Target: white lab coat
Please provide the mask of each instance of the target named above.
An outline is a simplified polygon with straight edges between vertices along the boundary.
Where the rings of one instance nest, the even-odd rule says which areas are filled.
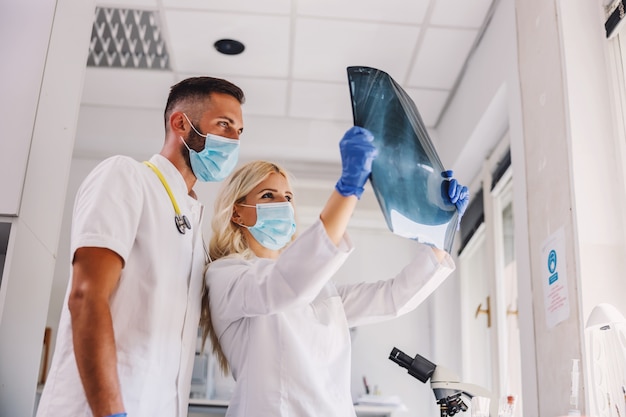
[[[206,274],[213,324],[236,381],[234,393],[227,413],[228,417],[263,416],[303,417],[308,416],[340,417],[355,416],[350,389],[350,367],[351,361],[349,328],[396,317],[413,309],[429,295],[455,268],[449,255],[440,264],[429,247],[417,244],[416,258],[393,279],[378,282],[336,286],[329,281],[351,252],[351,245],[346,236],[338,249],[329,239],[320,220],[295,240],[276,260],[256,258],[249,260],[238,258],[223,258],[211,264]]]
[[[154,172],[142,163],[120,156],[110,158],[95,168],[85,181],[77,194],[72,229],[71,249],[72,257],[77,248],[89,246],[109,248],[119,254],[125,261],[118,287],[111,296],[110,303],[117,349],[118,371],[124,404],[130,417],[185,417],[187,411],[199,317],[205,260],[201,232],[202,204],[189,196],[183,177],[167,159],[156,154],[151,159],[165,177],[183,214],[189,218],[193,228],[182,235],[176,228],[172,203],[165,189]],[[72,341],[71,323],[66,294],[51,368],[38,409],[38,417],[78,416],[87,417],[92,415],[78,374]]]

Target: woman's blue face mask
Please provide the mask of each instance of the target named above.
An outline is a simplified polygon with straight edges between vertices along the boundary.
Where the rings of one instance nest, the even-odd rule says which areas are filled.
[[[184,112],[183,114],[195,132],[206,139],[204,149],[199,153],[189,147],[181,136],[181,139],[187,148],[189,152],[191,167],[194,174],[198,180],[206,182],[211,181],[220,181],[226,178],[232,171],[238,162],[239,140],[231,139],[216,135],[210,134],[202,134],[196,129]]]
[[[296,229],[293,207],[290,202],[280,202],[278,203],[271,203],[257,204],[256,206],[244,204],[238,204],[247,207],[256,207],[257,216],[257,220],[254,226],[241,225],[247,228],[258,243],[267,248],[273,250],[279,250],[289,243]]]

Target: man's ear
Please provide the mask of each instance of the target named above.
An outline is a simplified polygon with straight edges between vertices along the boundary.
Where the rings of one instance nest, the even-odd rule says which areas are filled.
[[[188,127],[185,118],[182,112],[178,111],[174,111],[170,116],[169,122],[170,128],[177,136],[181,136],[186,137],[188,132],[187,133]]]

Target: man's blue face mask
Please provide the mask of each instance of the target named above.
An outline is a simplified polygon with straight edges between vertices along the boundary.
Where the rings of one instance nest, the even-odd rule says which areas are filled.
[[[231,139],[216,135],[210,134],[202,134],[196,129],[184,112],[183,114],[195,132],[206,139],[204,149],[199,153],[189,147],[181,136],[181,139],[187,148],[189,152],[191,167],[194,174],[198,180],[206,182],[211,181],[221,181],[229,175],[237,164],[239,148],[239,140]]]
[[[257,220],[254,226],[241,225],[247,228],[258,243],[267,248],[273,250],[278,250],[284,247],[291,239],[296,229],[293,207],[290,202],[281,202],[277,203],[271,203],[257,204],[256,206],[244,204],[238,204],[247,207],[256,207],[257,216]]]

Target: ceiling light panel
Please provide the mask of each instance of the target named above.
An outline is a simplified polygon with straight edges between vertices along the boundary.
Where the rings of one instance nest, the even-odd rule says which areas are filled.
[[[170,66],[168,51],[162,35],[157,13],[147,10],[96,7],[95,16],[89,50],[87,65],[97,67],[137,68],[146,69],[169,70]]]

